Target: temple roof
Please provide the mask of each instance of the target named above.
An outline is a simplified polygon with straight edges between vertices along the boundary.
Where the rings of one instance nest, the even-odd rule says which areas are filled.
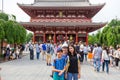
[[[57,27],[61,28],[65,28],[66,27],[70,28],[70,27],[74,29],[74,28],[78,27],[81,31],[81,29],[86,30],[89,32],[91,32],[103,27],[104,25],[105,27],[106,23],[97,23],[93,22],[95,23],[87,22],[81,22],[83,23],[75,22],[20,22],[21,26],[22,25],[27,29],[33,31],[32,29],[34,28],[35,31],[40,29],[41,30],[40,28],[44,27],[49,28],[56,27],[57,29]]]
[[[57,7],[60,6],[58,7],[71,6],[89,6],[89,3],[85,2],[39,2],[32,5],[33,6],[45,6],[45,7],[49,6],[53,7]]]
[[[68,2],[71,1],[76,1],[85,2],[89,2],[89,0],[34,0],[34,2],[37,2],[48,1],[46,2],[51,1],[59,1],[57,2],[64,1]]]
[[[34,17],[37,15],[35,14],[34,13],[35,9],[37,13],[38,10],[38,12],[40,11],[49,10],[53,10],[57,11],[62,10],[70,10],[68,11],[72,10],[76,10],[81,12],[81,11],[85,12],[86,11],[85,15],[86,14],[88,18],[92,18],[96,13],[100,11],[105,4],[92,4],[88,1],[90,0],[34,0],[36,1],[32,4],[19,4],[18,2],[18,6],[26,12],[29,16]],[[83,14],[85,13],[80,13]],[[89,15],[88,13],[89,11]]]
[[[51,2],[41,1],[43,2],[38,2],[31,4],[20,4],[18,3],[19,6],[23,6],[24,8],[24,6],[28,7],[26,6],[31,7],[29,6],[34,7],[84,7],[87,6],[85,7],[94,6],[100,6],[105,4],[90,4],[89,2],[85,2],[73,1],[75,2],[71,1],[70,2],[62,1],[61,2],[55,1]]]
[[[87,6],[100,6],[101,4],[96,4],[98,5],[92,4],[88,1],[90,0],[34,0],[34,3],[32,4],[17,4],[20,6],[29,6],[33,7],[31,6],[36,7],[81,7],[84,6],[82,7]],[[104,4],[102,4],[102,5],[103,5]]]

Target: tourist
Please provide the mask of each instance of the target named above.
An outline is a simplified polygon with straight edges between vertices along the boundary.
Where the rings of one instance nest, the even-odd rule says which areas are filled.
[[[100,45],[100,44],[94,46],[96,47],[94,48],[93,51],[94,65],[95,71],[99,72],[100,71],[101,61],[102,53],[102,49]],[[97,46],[98,46],[98,47],[97,48]]]
[[[38,43],[36,45],[36,58],[39,59],[40,53],[40,47]]]
[[[119,69],[119,65],[120,55],[120,47],[118,46],[116,51],[114,52],[115,64],[117,69]]]
[[[112,67],[113,65],[114,56],[113,58],[114,55],[113,54],[115,50],[114,49],[111,45],[109,49],[110,62],[110,66]]]
[[[16,58],[17,60],[19,58],[19,54],[20,50],[19,51],[18,45],[15,50]]]
[[[80,44],[80,48],[79,51],[80,49],[79,53],[80,57],[80,62],[83,63],[84,57],[84,45],[82,44]]]
[[[13,60],[16,59],[16,55],[14,50],[11,50],[11,53],[9,58],[11,59],[9,60]]]
[[[67,56],[68,53],[68,45],[65,41],[61,47],[62,47],[63,54],[62,55],[62,59],[63,57],[66,61],[67,59],[68,54]]]
[[[20,47],[19,59],[21,59],[23,55],[23,52],[25,48],[25,45],[21,44]]]
[[[81,71],[80,60],[78,59],[80,59],[76,52],[75,51],[75,47],[73,45],[69,45],[68,50],[69,48],[68,56],[67,65],[66,63],[67,76],[67,80],[73,80],[71,79],[75,80],[78,80],[81,76]]]
[[[102,70],[104,73],[104,68],[106,65],[106,73],[109,74],[109,66],[110,60],[109,51],[107,47],[104,47],[102,53]]]
[[[65,59],[62,58],[62,50],[63,49],[59,48],[57,50],[57,57],[54,61],[53,66],[53,70],[51,71],[55,72],[53,74],[53,80],[64,80],[64,76],[65,68],[66,64]]]
[[[67,62],[68,50],[68,46],[67,42],[64,42],[61,47],[62,47],[62,52],[63,50],[62,57],[64,59],[65,59],[66,64]],[[68,74],[66,72],[65,70],[65,74]],[[66,76],[65,79],[66,80]]]
[[[84,45],[84,49],[83,50],[85,61],[87,61],[88,50],[89,52],[87,45]]]
[[[34,58],[34,47],[32,43],[30,43],[29,46],[30,56],[30,60],[33,60]]]
[[[42,60],[45,60],[45,58],[47,47],[45,43],[43,43],[42,46]]]
[[[5,60],[6,62],[9,58],[10,54],[10,45],[8,44],[6,49],[5,56]]]
[[[47,55],[46,56],[47,66],[51,66],[51,61],[52,55],[54,51],[54,50],[51,43],[49,42],[51,41],[48,41],[47,48]]]

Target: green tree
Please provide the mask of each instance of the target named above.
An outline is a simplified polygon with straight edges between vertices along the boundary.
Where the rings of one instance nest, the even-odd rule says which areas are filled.
[[[18,23],[13,21],[7,21],[6,24],[7,25],[5,29],[6,29],[5,32],[6,35],[5,36],[7,40],[8,43],[12,44],[16,44],[25,43],[26,37],[26,32],[25,28]]]
[[[97,43],[97,38],[95,34],[90,35],[87,37],[89,37],[88,40],[89,44],[93,44]]]
[[[108,24],[107,24],[101,32],[99,30],[98,33],[93,36],[94,35],[90,35],[89,38],[90,42],[97,42],[103,44],[101,45],[105,45],[110,46],[111,45],[115,47],[117,44],[120,44],[120,20],[114,19]]]
[[[6,21],[8,21],[8,15],[5,13],[0,13],[0,19],[2,19]]]
[[[4,30],[5,22],[4,20],[0,19],[0,54],[2,52],[1,49],[2,43],[3,38],[4,39],[5,34]]]
[[[27,44],[31,39],[32,39],[33,35],[32,33],[28,33],[26,39]]]
[[[4,31],[5,21],[1,19],[0,20],[0,41],[4,38],[5,34]]]
[[[12,21],[8,21],[6,22],[5,31],[5,38],[6,38],[8,43],[13,44],[14,42],[15,29],[13,25],[15,23]]]
[[[14,22],[13,27],[14,25],[15,34],[13,35],[14,39],[14,43],[16,44],[25,43],[26,37],[26,32],[25,28],[22,28],[24,27],[19,24],[20,23]]]
[[[4,13],[0,13],[0,43],[3,43],[3,40],[6,40],[8,42],[6,43],[14,44],[18,44],[25,43],[26,39],[26,33],[27,33],[24,27],[22,26],[17,22],[15,22],[16,18],[16,16],[12,15],[11,16]],[[1,45],[0,47],[0,52],[1,50]]]

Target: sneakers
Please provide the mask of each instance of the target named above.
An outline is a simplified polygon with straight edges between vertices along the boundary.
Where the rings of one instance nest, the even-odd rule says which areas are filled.
[[[52,66],[51,62],[49,65],[50,66]]]
[[[52,64],[51,63],[47,63],[47,66],[52,66]]]
[[[53,78],[53,75],[50,75],[51,78]]]

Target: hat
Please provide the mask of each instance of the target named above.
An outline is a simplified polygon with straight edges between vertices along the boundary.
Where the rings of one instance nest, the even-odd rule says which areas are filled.
[[[80,48],[84,48],[84,45],[82,44],[81,43]]]
[[[57,52],[59,52],[63,50],[59,47],[58,49],[57,47]]]
[[[65,41],[63,45],[62,44],[62,49],[64,47],[68,47],[68,45]]]

